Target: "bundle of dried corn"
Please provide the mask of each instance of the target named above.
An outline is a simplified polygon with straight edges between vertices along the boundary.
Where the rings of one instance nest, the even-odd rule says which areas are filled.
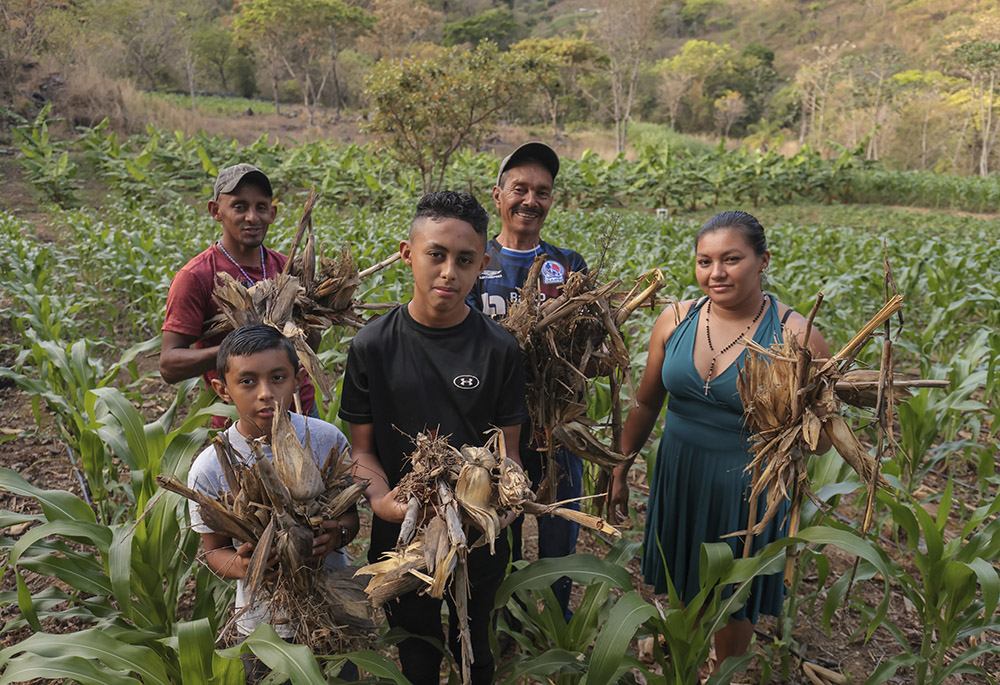
[[[612,399],[617,401],[617,390],[623,379],[629,379],[629,357],[620,329],[630,314],[639,307],[654,302],[656,293],[665,283],[661,272],[654,270],[637,279],[635,287],[624,297],[614,291],[621,285],[621,278],[598,286],[596,273],[570,273],[559,297],[543,301],[539,298],[539,277],[547,256],[538,255],[522,287],[519,301],[512,305],[502,323],[517,339],[525,359],[528,407],[540,450],[551,450],[558,444],[565,445],[581,457],[610,469],[625,460],[615,446],[608,448],[595,438],[584,416],[587,408],[590,378],[595,368],[612,378]],[[612,423],[616,436],[620,431],[621,421],[620,406],[614,401]],[[612,304],[618,298],[621,304]]]
[[[314,190],[306,203],[295,234],[283,272],[298,278],[303,288],[296,300],[297,318],[306,330],[324,331],[333,326],[349,326],[359,329],[367,322],[359,312],[372,309],[383,309],[395,305],[367,304],[355,299],[354,294],[364,278],[398,260],[401,255],[397,252],[386,259],[360,272],[355,266],[348,246],[342,246],[339,256],[330,258],[325,256],[320,245],[317,265],[317,248],[313,234],[312,213],[315,196]],[[299,247],[305,239],[302,255],[297,255]]]
[[[308,341],[309,329],[304,327],[300,309],[295,306],[302,290],[299,279],[281,272],[272,279],[259,281],[248,289],[227,273],[221,272],[217,274],[213,298],[222,312],[222,319],[214,324],[204,337],[211,337],[250,324],[264,323],[279,330],[293,342],[300,361],[321,392],[327,397],[331,395],[334,383],[327,373]]]
[[[807,482],[806,455],[817,448],[823,434],[871,489],[889,485],[881,475],[879,463],[860,442],[838,410],[843,402],[869,407],[898,400],[894,388],[939,387],[941,382],[920,380],[895,380],[893,375],[878,371],[848,370],[860,349],[878,327],[884,324],[902,307],[902,297],[898,295],[890,299],[869,323],[842,349],[822,365],[813,362],[810,350],[799,343],[795,335],[785,335],[783,341],[766,349],[747,339],[747,356],[738,378],[738,389],[745,409],[748,427],[753,431],[751,450],[754,456],[747,468],[751,473],[750,515],[744,553],[749,554],[753,535],[760,533],[777,514],[783,502],[790,499],[789,535],[798,532],[801,505],[805,495],[813,496]],[[816,312],[822,299],[821,293],[808,321],[804,339],[808,339]],[[766,511],[757,519],[757,499],[766,492]]]
[[[305,445],[300,443],[285,411],[280,408],[274,414],[271,444],[273,463],[264,456],[260,440],[251,442],[252,456],[237,454],[223,432],[213,442],[228,489],[211,496],[191,489],[173,477],[157,477],[157,482],[165,489],[179,494],[198,504],[204,523],[214,531],[241,542],[254,542],[255,549],[244,581],[249,604],[266,602],[270,622],[290,625],[296,642],[307,645],[319,655],[363,647],[376,631],[365,594],[350,569],[338,570],[321,567],[322,560],[311,557],[314,536],[322,533],[321,522],[339,518],[358,502],[367,484],[355,481],[350,475],[352,464],[347,453],[329,453],[322,468],[316,466],[307,431]],[[273,550],[278,552],[277,574],[270,579],[265,565]]]
[[[543,507],[534,503],[529,481],[518,464],[506,456],[502,433],[496,430],[484,446],[453,448],[446,437],[421,434],[415,439],[415,451],[410,455],[411,469],[397,485],[399,500],[407,503],[407,513],[401,527],[396,550],[386,553],[381,560],[357,570],[357,574],[372,576],[365,590],[372,605],[377,607],[410,591],[420,590],[440,599],[450,584],[457,610],[462,650],[463,682],[468,683],[473,656],[469,639],[467,606],[468,598],[467,556],[469,549],[487,544],[493,552],[496,538],[501,534],[501,518],[511,512],[529,511],[563,516],[613,535],[621,534],[602,519],[554,505]]]
[[[389,308],[394,304],[367,304],[355,299],[354,295],[363,278],[399,259],[399,253],[361,272],[356,269],[348,247],[343,247],[338,258],[326,258],[320,249],[318,271],[316,260],[316,248],[313,236],[312,213],[315,197],[314,191],[305,204],[284,270],[272,279],[260,281],[247,288],[226,273],[218,273],[213,297],[222,313],[203,337],[211,337],[251,323],[263,323],[275,327],[292,340],[302,364],[324,395],[330,397],[334,383],[325,371],[308,341],[334,326],[362,327],[366,322],[360,311]],[[306,243],[300,256],[295,255],[304,236]]]

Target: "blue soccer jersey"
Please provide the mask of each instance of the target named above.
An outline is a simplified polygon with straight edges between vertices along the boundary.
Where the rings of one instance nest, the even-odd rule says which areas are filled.
[[[541,270],[539,288],[542,301],[559,295],[570,271],[586,272],[587,266],[582,256],[575,251],[562,249],[543,241],[534,249],[525,251],[514,250],[502,247],[495,238],[488,242],[487,253],[491,259],[469,295],[469,304],[491,316],[501,318],[506,315],[508,306],[520,299],[517,289],[522,287],[536,256],[544,253],[547,258]]]

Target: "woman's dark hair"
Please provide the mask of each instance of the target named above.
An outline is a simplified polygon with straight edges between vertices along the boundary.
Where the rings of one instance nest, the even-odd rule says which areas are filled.
[[[467,193],[448,190],[441,190],[424,195],[418,202],[413,221],[425,218],[435,219],[454,218],[470,224],[485,244],[488,236],[487,231],[489,220],[489,215],[474,196]]]
[[[275,328],[269,325],[261,324],[250,324],[237,329],[229,333],[221,343],[217,355],[217,372],[221,381],[225,383],[228,370],[228,362],[230,357],[245,357],[272,349],[284,350],[287,354],[293,370],[297,370],[299,366],[299,361],[292,341]]]
[[[696,249],[703,236],[718,230],[730,228],[739,230],[756,255],[763,256],[768,248],[764,229],[756,218],[748,213],[741,211],[725,211],[712,217],[698,230],[695,240]]]

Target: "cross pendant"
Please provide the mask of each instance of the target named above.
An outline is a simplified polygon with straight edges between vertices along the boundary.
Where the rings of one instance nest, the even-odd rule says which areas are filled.
[[[710,387],[710,381],[708,378],[705,382],[703,387],[705,396],[708,396]]]

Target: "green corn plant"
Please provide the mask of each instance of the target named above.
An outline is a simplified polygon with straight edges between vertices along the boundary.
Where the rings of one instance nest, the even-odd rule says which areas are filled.
[[[135,380],[139,375],[135,361],[136,357],[158,346],[158,337],[135,345],[125,352],[117,363],[106,367],[95,351],[93,344],[82,338],[64,348],[62,343],[45,340],[35,341],[30,349],[22,352],[15,369],[0,366],[0,378],[8,378],[29,395],[36,421],[40,427],[42,423],[41,405],[45,405],[53,417],[61,438],[69,449],[71,462],[80,460],[95,503],[104,520],[114,519],[117,505],[111,496],[111,490],[118,490],[117,468],[111,458],[111,454],[103,449],[91,426],[93,419],[86,414],[92,391],[109,388],[124,369]]]
[[[167,472],[183,475],[207,437],[205,399],[194,405],[185,420],[172,429],[179,401],[148,425],[120,391],[101,387],[87,394],[90,422],[85,433],[128,464],[131,478],[124,484],[131,506],[115,521],[101,522],[87,503],[68,492],[43,490],[32,486],[12,470],[0,469],[0,488],[37,501],[42,513],[30,515],[0,512],[4,525],[12,521],[35,523],[19,539],[0,542],[7,555],[1,572],[13,574],[17,590],[0,594],[0,604],[17,603],[21,616],[5,624],[4,632],[28,625],[36,635],[0,652],[4,682],[62,669],[63,676],[86,682],[132,682],[130,672],[141,676],[143,682],[182,682],[191,660],[211,661],[215,635],[228,611],[230,590],[196,560],[200,536],[185,525],[187,507],[183,498],[156,489],[154,476]],[[68,635],[46,635],[41,627],[42,619],[77,619],[91,627]],[[193,620],[183,620],[178,613],[179,599],[193,573],[197,579]],[[22,572],[27,571],[59,581],[36,593],[30,592]],[[240,662],[229,660],[217,663],[219,682],[233,682]],[[65,649],[67,642],[79,646],[79,651]],[[92,491],[108,487],[89,482]]]
[[[991,372],[995,381],[995,357],[991,347],[991,338],[996,335],[982,329],[970,339],[960,354],[952,358],[947,368],[941,365],[934,369],[933,376],[946,376],[950,383],[946,391],[923,389],[899,406],[901,469],[903,480],[911,490],[917,486],[929,470],[956,453],[961,453],[976,442],[980,433],[981,417],[992,411],[988,404],[971,397],[991,381]],[[975,438],[957,440],[958,432],[966,427]]]
[[[530,564],[519,563],[520,568],[508,576],[498,590],[495,603],[497,609],[505,607],[521,626],[512,625],[502,617],[498,620],[498,631],[507,634],[520,647],[519,654],[499,669],[496,675],[497,682],[512,684],[523,678],[542,679],[555,683],[587,683],[591,685],[617,682],[628,668],[640,668],[636,658],[626,654],[626,648],[640,625],[657,612],[633,590],[630,575],[623,565],[637,550],[638,543],[620,539],[603,560],[593,556],[580,554],[558,559],[542,559]],[[566,576],[587,587],[581,602],[568,624],[549,587],[558,577]],[[612,588],[624,592],[616,601]]]
[[[893,520],[905,534],[905,542],[913,562],[913,572],[890,560],[890,572],[902,595],[915,606],[921,622],[920,645],[915,649],[902,633],[891,624],[887,626],[899,644],[900,653],[881,664],[866,682],[872,684],[886,682],[901,668],[912,669],[912,681],[917,685],[939,685],[955,674],[978,674],[995,683],[995,677],[973,662],[980,656],[1000,653],[1000,647],[986,639],[973,646],[967,640],[1000,626],[996,611],[1000,594],[1000,574],[993,564],[1000,553],[1000,521],[995,517],[1000,508],[1000,499],[995,498],[976,509],[954,537],[950,537],[947,526],[953,501],[952,484],[950,480],[939,502],[935,517],[911,497],[904,496],[897,500],[885,493],[879,493],[879,500],[892,511]],[[958,656],[949,658],[957,650]]]
[[[689,602],[684,605],[667,573],[668,604],[646,623],[647,633],[653,637],[653,659],[662,668],[663,682],[670,685],[685,685],[697,681],[699,668],[708,660],[713,635],[727,625],[731,615],[746,603],[755,577],[783,571],[785,562],[782,545],[774,543],[753,557],[734,560],[731,547],[726,542],[703,544],[700,552],[699,575],[699,593]],[[732,657],[723,662],[708,682],[713,685],[729,682],[735,674],[747,667],[753,657],[749,652],[741,657]],[[736,584],[729,597],[723,597],[724,590]]]

